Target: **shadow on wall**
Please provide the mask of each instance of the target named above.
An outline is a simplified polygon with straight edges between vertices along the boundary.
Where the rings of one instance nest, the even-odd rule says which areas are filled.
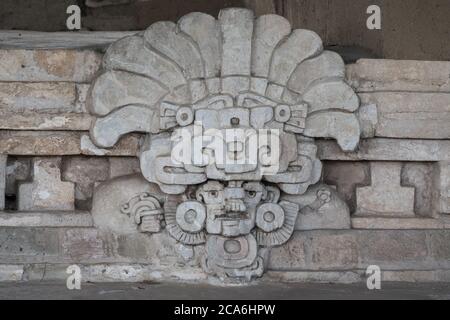
[[[216,16],[222,7],[245,7],[253,9],[256,15],[276,13],[289,19],[293,27],[310,29],[318,33],[328,49],[339,52],[348,63],[362,57],[379,58],[425,60],[450,60],[450,44],[449,40],[450,24],[450,0],[401,0],[397,1],[375,0],[209,0],[63,0],[29,0],[25,1],[9,0],[1,0],[0,5],[0,29],[10,30],[65,31],[66,9],[71,4],[78,4],[82,10],[82,25],[85,30],[105,31],[136,30],[144,29],[152,23],[161,20],[177,21],[184,14],[195,11],[201,11]],[[378,5],[381,9],[381,30],[367,30],[366,21],[369,16],[366,12],[369,5]]]

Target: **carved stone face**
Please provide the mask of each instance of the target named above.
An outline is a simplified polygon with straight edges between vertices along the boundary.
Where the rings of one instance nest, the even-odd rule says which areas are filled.
[[[236,236],[249,234],[255,226],[256,214],[256,209],[259,204],[267,198],[267,191],[265,186],[259,182],[230,181],[225,185],[217,181],[209,181],[198,188],[197,193],[197,200],[202,201],[206,206],[207,217],[206,220],[206,229],[209,234],[219,234],[225,236]]]
[[[288,21],[276,15],[269,15],[255,19],[252,12],[246,9],[231,8],[221,11],[217,19],[203,13],[192,13],[180,19],[178,24],[158,21],[143,32],[121,39],[110,46],[103,60],[104,70],[90,87],[89,109],[97,118],[91,130],[92,143],[103,148],[113,147],[124,134],[137,131],[147,133],[141,144],[139,156],[142,174],[149,183],[156,185],[167,198],[163,204],[165,228],[172,237],[187,245],[206,245],[205,269],[216,275],[225,269],[225,275],[233,277],[248,277],[262,275],[262,265],[257,248],[281,245],[287,241],[294,231],[299,205],[294,201],[287,201],[285,196],[301,196],[320,179],[322,167],[313,138],[334,138],[343,151],[354,150],[359,142],[360,126],[355,114],[360,102],[352,88],[344,81],[345,65],[335,52],[325,51],[318,35],[308,30],[292,30]],[[153,208],[144,214],[137,214],[143,230],[160,230],[160,208]],[[275,146],[245,134],[245,130],[264,136],[264,131],[274,132]],[[208,139],[208,132],[221,133],[221,139]],[[124,210],[128,212],[137,206],[133,200]],[[227,131],[239,137],[232,141],[227,140]],[[196,189],[195,197],[185,196],[190,189]],[[149,205],[147,196],[139,200]],[[251,160],[240,164],[240,159]],[[229,163],[220,159],[238,161]]]

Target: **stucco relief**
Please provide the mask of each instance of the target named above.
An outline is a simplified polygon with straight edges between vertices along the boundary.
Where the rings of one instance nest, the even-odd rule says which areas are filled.
[[[315,138],[334,138],[343,151],[352,151],[358,146],[361,127],[355,113],[359,107],[358,97],[344,79],[344,63],[337,53],[323,50],[321,39],[313,31],[298,29],[292,30],[287,20],[278,15],[266,15],[255,19],[251,10],[234,8],[220,11],[218,19],[203,13],[190,13],[177,22],[157,22],[139,34],[121,39],[110,46],[103,59],[103,71],[91,85],[89,101],[90,112],[98,117],[91,130],[92,141],[100,148],[112,148],[123,135],[132,132],[148,133],[141,146],[139,157],[142,175],[158,192],[136,194],[123,204],[120,211],[138,226],[138,231],[148,233],[167,232],[178,241],[186,245],[205,247],[202,266],[205,272],[223,278],[251,279],[263,275],[264,259],[259,248],[283,245],[292,235],[301,214],[312,214],[324,205],[338,200],[327,186],[318,185],[323,167],[316,154]],[[317,187],[312,197],[303,197],[312,186]]]

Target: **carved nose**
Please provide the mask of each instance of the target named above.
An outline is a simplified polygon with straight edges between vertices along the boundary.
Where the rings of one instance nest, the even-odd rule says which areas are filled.
[[[226,201],[225,210],[228,212],[244,212],[246,211],[246,207],[244,203],[241,199],[231,199]]]

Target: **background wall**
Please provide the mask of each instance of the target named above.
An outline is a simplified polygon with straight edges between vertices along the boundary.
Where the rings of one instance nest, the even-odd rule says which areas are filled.
[[[137,30],[145,28],[155,21],[164,20],[176,20],[188,12],[199,11],[217,15],[220,8],[234,6],[253,8],[257,15],[268,13],[277,13],[289,19],[294,27],[314,30],[321,36],[325,45],[344,54],[348,62],[360,57],[371,57],[397,59],[438,60],[450,60],[450,0],[266,0],[87,0],[0,0],[0,29],[12,30],[65,31],[66,11],[67,5],[78,4],[82,9],[82,25],[85,30]],[[366,25],[366,8],[372,4],[380,5],[382,12],[382,30],[367,30]]]

